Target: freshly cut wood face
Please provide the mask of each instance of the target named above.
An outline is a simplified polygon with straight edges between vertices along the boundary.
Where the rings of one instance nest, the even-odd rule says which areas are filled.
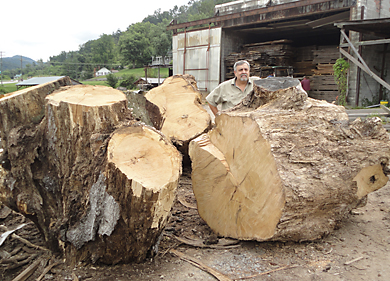
[[[148,92],[145,96],[148,100],[158,106],[164,120],[161,128],[161,132],[175,143],[181,145],[196,137],[207,130],[211,123],[211,119],[208,113],[201,105],[201,96],[196,87],[194,80],[188,75],[175,75],[164,80],[164,83]]]
[[[254,239],[263,240],[272,237],[281,216],[284,205],[284,194],[273,157],[270,152],[270,145],[261,135],[255,121],[245,117],[228,118],[227,116],[220,116],[217,128],[212,131],[209,136],[205,135],[200,136],[190,143],[190,155],[193,162],[193,173],[192,177],[195,195],[199,203],[198,209],[201,216],[211,228],[216,230],[221,235],[231,237],[238,237],[242,239]]]
[[[382,165],[376,163],[376,165],[364,167],[354,178],[353,181],[356,181],[358,189],[357,191],[357,195],[360,199],[365,196],[371,192],[375,191],[379,189],[385,185],[389,179],[384,173]]]
[[[103,86],[78,85],[76,86],[68,87],[63,89],[63,91],[58,92],[54,95],[47,96],[50,102],[57,105],[61,102],[65,102],[70,104],[74,104],[88,106],[101,106],[113,104],[126,99],[125,95],[120,91],[109,87]]]
[[[153,190],[154,192],[159,191],[166,184],[174,180],[178,180],[180,168],[180,161],[172,161],[172,157],[179,158],[177,150],[171,145],[166,142],[159,133],[146,127],[137,126],[125,128],[115,132],[110,141],[108,147],[108,160],[113,163],[130,179],[137,182],[146,188]],[[140,190],[134,193],[139,194]]]

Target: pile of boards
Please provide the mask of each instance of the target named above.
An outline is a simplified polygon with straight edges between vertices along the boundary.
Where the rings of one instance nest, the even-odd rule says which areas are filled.
[[[227,56],[225,60],[226,72],[226,79],[230,79],[234,77],[233,64],[239,60],[247,60],[251,66],[251,75],[264,78],[276,73],[276,76],[290,76],[299,77],[308,76],[311,82],[311,90],[308,95],[314,98],[334,102],[338,94],[338,88],[333,75],[333,65],[339,57],[338,47],[334,45],[324,46],[313,45],[300,47],[294,47],[291,40],[284,40],[271,41],[259,43],[247,44],[242,46],[242,51],[237,53],[232,53]]]
[[[279,40],[275,41],[271,41],[259,43],[247,44],[242,46],[242,51],[238,53],[232,53],[227,56],[225,60],[226,72],[226,79],[234,78],[233,64],[239,60],[247,60],[251,66],[251,75],[255,76],[266,77],[273,72],[272,66],[291,66],[293,61],[293,55],[294,51],[290,40]]]

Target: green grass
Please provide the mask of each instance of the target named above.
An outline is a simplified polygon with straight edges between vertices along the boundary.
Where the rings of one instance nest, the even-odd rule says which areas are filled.
[[[1,85],[0,83],[0,89],[4,89],[6,93],[16,92],[15,91],[17,90],[16,85],[17,82],[14,83],[6,84]],[[0,91],[0,95],[2,92],[3,91]]]
[[[107,81],[98,81],[91,80],[87,81],[79,81],[83,84],[88,85],[100,85],[107,86],[109,85],[105,82]]]

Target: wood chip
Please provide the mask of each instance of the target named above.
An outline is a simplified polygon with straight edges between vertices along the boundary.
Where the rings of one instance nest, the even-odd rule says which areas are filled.
[[[345,262],[344,265],[348,265],[352,263],[360,260],[364,258],[363,256],[356,258],[350,261]]]
[[[188,208],[195,209],[197,209],[197,206],[195,205],[191,205],[193,204],[188,203],[182,195],[178,195],[178,197],[177,198],[180,203],[184,206]]]
[[[167,235],[166,233],[166,235],[174,238],[180,242],[185,244],[188,245],[201,248],[205,248],[222,249],[233,248],[240,247],[239,240],[228,239],[224,238],[223,239],[219,239],[217,244],[212,244],[208,245],[204,244],[202,239],[198,239],[183,237],[178,237],[174,235]]]
[[[79,281],[79,279],[73,271],[72,274],[73,281]]]

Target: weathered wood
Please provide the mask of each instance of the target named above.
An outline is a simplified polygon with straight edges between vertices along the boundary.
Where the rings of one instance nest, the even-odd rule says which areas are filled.
[[[290,240],[297,241],[317,239],[331,232],[342,218],[348,215],[350,211],[365,202],[367,194],[384,186],[388,180],[390,152],[389,137],[379,118],[362,121],[358,119],[351,123],[343,107],[308,98],[297,79],[287,78],[270,78],[256,81],[254,92],[233,109],[222,112],[215,120],[217,126],[207,134],[201,136],[191,142],[189,151],[192,162],[192,172],[193,188],[200,215],[215,232],[223,236],[247,240]]]
[[[80,261],[110,263],[140,261],[157,251],[159,238],[166,223],[175,197],[177,184],[181,171],[181,155],[168,139],[155,129],[134,121],[128,109],[126,96],[121,92],[108,87],[79,85],[62,87],[44,99],[40,99],[37,108],[44,112],[39,120],[24,124],[15,121],[13,127],[4,122],[0,129],[5,137],[5,158],[9,164],[0,183],[1,200],[8,206],[32,219],[43,235],[48,247],[52,250],[65,253],[68,263],[74,264]],[[37,101],[37,91],[15,92],[15,99],[11,96],[6,100],[0,99],[0,111],[3,116],[20,111],[18,99]],[[7,116],[6,120],[11,120],[18,115]]]

